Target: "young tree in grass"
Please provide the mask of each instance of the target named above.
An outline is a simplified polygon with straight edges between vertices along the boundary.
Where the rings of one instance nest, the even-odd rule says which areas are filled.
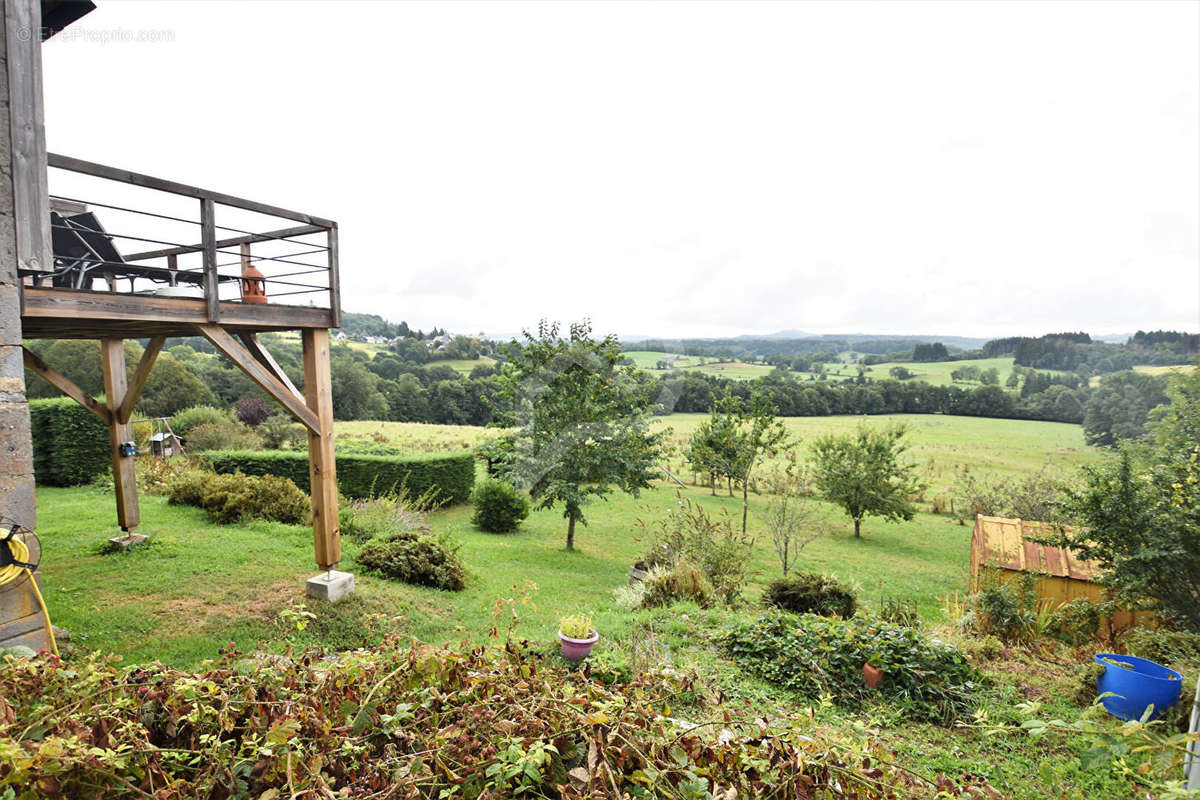
[[[813,476],[816,487],[824,498],[842,507],[854,522],[855,538],[861,538],[861,523],[864,516],[875,515],[889,521],[911,520],[916,510],[909,498],[926,488],[915,473],[916,465],[900,460],[908,446],[903,440],[908,429],[901,423],[875,429],[862,422],[854,433],[841,436],[829,435],[817,439],[813,444]]]
[[[742,533],[746,534],[748,514],[748,491],[752,471],[763,458],[772,456],[786,446],[788,437],[784,424],[776,418],[776,408],[769,398],[759,392],[753,392],[748,404],[739,404],[737,413],[738,431],[737,443],[739,456],[735,469],[735,477],[741,481],[743,494]]]
[[[700,424],[690,439],[687,457],[694,471],[710,474],[713,495],[715,496],[718,479],[725,478],[731,481],[738,471],[742,448],[738,426],[738,400],[727,394],[713,401],[709,419]]]
[[[663,434],[648,431],[649,398],[633,378],[633,367],[620,364],[621,350],[616,337],[594,340],[589,323],[571,324],[568,336],[560,336],[558,325],[541,322],[536,337],[526,331],[523,342],[511,341],[499,383],[507,420],[519,429],[508,465],[509,477],[519,486],[527,487],[536,508],[549,508],[562,503],[567,523],[567,550],[573,550],[576,522],[587,524],[582,508],[594,499],[608,494],[616,487],[635,496],[656,475]]]

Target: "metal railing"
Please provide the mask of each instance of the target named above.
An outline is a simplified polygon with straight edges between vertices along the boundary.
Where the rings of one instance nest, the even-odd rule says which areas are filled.
[[[340,312],[337,223],[326,219],[262,203],[57,154],[47,154],[50,171],[51,230],[55,254],[54,271],[33,275],[33,284],[93,291],[97,280],[111,292],[125,291],[139,295],[203,298],[210,322],[220,322],[220,302],[243,300],[243,272],[252,265],[261,273],[267,303],[324,307],[331,311],[332,327],[340,327]]]

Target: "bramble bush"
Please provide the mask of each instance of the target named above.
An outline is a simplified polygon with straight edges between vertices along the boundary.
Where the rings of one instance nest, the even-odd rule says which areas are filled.
[[[454,650],[387,640],[371,651],[349,651],[332,660],[322,652],[244,660],[233,645],[194,672],[156,664],[120,668],[115,657],[98,655],[67,664],[50,655],[12,662],[0,671],[0,797],[18,795],[24,800],[95,797],[170,800],[202,797],[257,798],[369,796],[378,800],[449,797],[482,798],[556,797],[562,800],[596,800],[613,796],[700,798],[763,797],[798,800],[819,796],[835,800],[1003,798],[994,788],[973,778],[924,777],[893,762],[893,756],[853,737],[781,720],[728,720],[721,728],[690,724],[671,711],[702,695],[691,677],[655,674],[610,687],[518,649],[466,645]]]
[[[764,592],[763,601],[768,605],[796,613],[809,613],[824,616],[837,616],[848,618],[854,616],[857,606],[857,597],[855,591],[834,577],[811,573],[799,573],[789,577],[773,580]]]
[[[853,705],[877,692],[905,717],[947,724],[973,711],[983,684],[983,678],[958,649],[927,636],[913,628],[857,618],[845,620],[808,614],[799,616],[772,609],[753,621],[740,624],[725,636],[724,649],[743,667],[771,683],[814,698],[829,694],[838,704]],[[884,672],[877,690],[868,689],[861,670],[867,662]]]
[[[474,507],[472,523],[484,531],[494,533],[505,533],[515,531],[529,514],[530,504],[527,498],[507,482],[494,479],[486,479],[476,484],[470,499]]]
[[[379,573],[385,577],[407,583],[453,591],[460,591],[465,587],[466,570],[457,552],[459,548],[428,534],[406,531],[398,531],[367,543],[356,559],[364,568]]]

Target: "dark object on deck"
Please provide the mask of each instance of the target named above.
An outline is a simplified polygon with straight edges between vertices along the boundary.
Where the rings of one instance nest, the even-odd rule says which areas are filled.
[[[173,269],[126,263],[94,212],[87,212],[65,215],[51,210],[51,229],[55,266],[51,279],[54,287],[90,290],[96,277],[107,279],[110,289],[115,289],[115,281],[121,277],[132,280],[142,278],[175,286],[180,283],[203,286],[205,277],[203,272]],[[219,276],[220,282],[237,280],[236,276]],[[35,285],[40,283],[41,277],[35,279]]]

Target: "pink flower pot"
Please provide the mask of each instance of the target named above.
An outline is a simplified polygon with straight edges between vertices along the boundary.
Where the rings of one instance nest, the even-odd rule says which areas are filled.
[[[568,637],[559,632],[562,654],[566,660],[575,663],[586,658],[599,638],[599,634],[593,629],[587,639],[579,639]]]

